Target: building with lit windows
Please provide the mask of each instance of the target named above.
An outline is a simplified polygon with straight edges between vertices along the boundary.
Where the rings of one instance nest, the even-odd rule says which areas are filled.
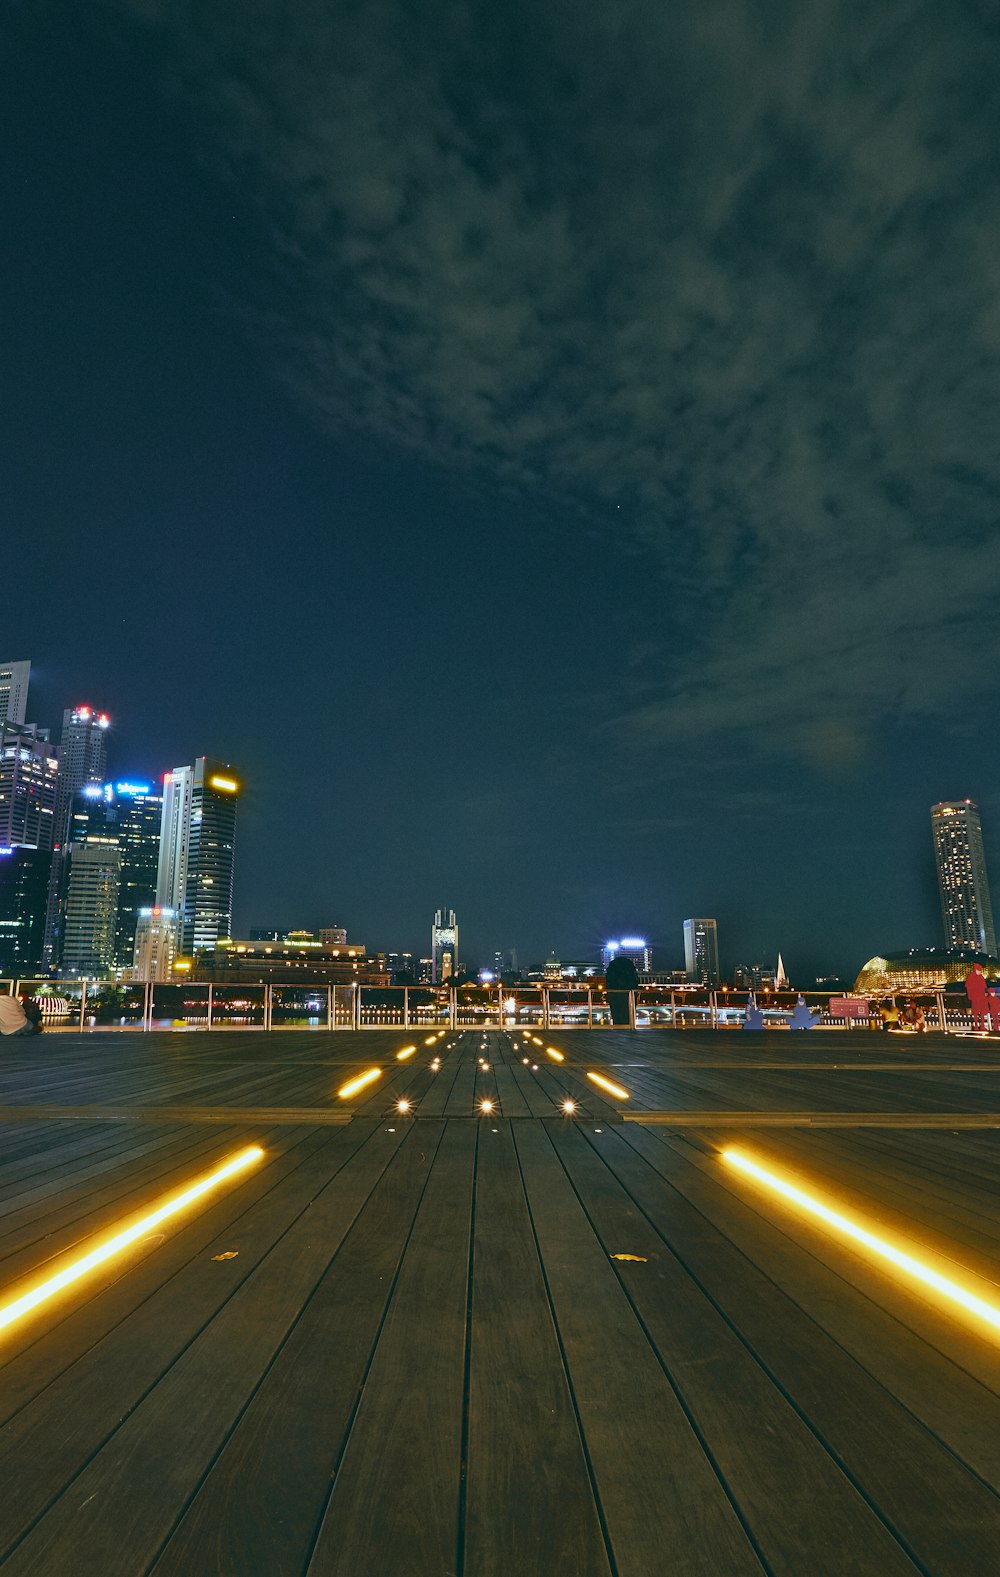
[[[290,985],[363,984],[387,986],[391,983],[388,973],[376,967],[361,944],[325,945],[308,932],[291,933],[277,942],[224,939],[217,942],[211,953],[204,952],[196,958],[190,978],[204,981],[246,984],[276,983]]]
[[[43,962],[46,967],[52,966],[62,955],[62,903],[67,881],[64,856],[74,804],[81,789],[88,784],[102,784],[106,773],[106,743],[109,716],[89,705],[80,705],[64,711],[58,758],[54,816],[53,857],[47,906]]]
[[[115,961],[115,940],[121,857],[117,839],[89,835],[83,842],[66,844],[62,856],[63,880],[57,967],[61,976],[103,979],[113,972]]]
[[[432,982],[438,984],[442,984],[458,972],[459,955],[458,950],[458,924],[454,909],[441,907],[436,911],[432,929]]]
[[[123,779],[114,784],[114,826],[121,854],[121,869],[116,927],[115,961],[121,966],[132,965],[139,914],[155,904],[158,870],[160,833],[162,816],[162,795],[149,783]]]
[[[236,813],[242,783],[229,764],[201,757],[191,766],[178,767],[164,775],[156,902],[159,907],[175,909],[180,917],[180,951],[187,956],[202,950],[214,952],[217,943],[231,936],[232,918]]]
[[[48,730],[21,723],[17,724],[0,724],[0,846],[27,845],[51,851],[54,841],[55,810],[58,763],[56,753],[50,743]]]
[[[868,960],[859,972],[853,988],[855,993],[864,997],[889,993],[942,988],[965,980],[975,963],[979,963],[990,979],[995,979],[998,973],[997,959],[980,953],[930,949],[880,955]]]
[[[0,846],[0,978],[22,978],[33,974],[39,969],[42,951],[49,876],[52,857],[51,850],[28,846]]]
[[[978,951],[991,958],[998,956],[980,818],[977,806],[970,799],[959,802],[942,802],[931,808],[932,829],[946,949]]]
[[[178,949],[179,916],[172,909],[149,906],[138,909],[136,920],[131,976],[132,980],[140,982],[170,980],[173,976],[173,965]]]
[[[652,950],[646,939],[638,936],[624,936],[618,939],[608,941],[602,950],[602,965],[605,971],[614,959],[622,957],[629,958],[634,964],[639,975],[650,972],[652,965]]]
[[[713,918],[692,918],[684,921],[683,930],[684,938],[685,968],[689,981],[715,988],[720,984],[720,974],[717,923]]]
[[[25,718],[30,671],[30,661],[0,662],[0,725],[7,723],[13,725],[23,724]]]

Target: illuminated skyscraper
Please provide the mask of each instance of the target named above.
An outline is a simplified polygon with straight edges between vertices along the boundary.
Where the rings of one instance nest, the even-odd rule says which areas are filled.
[[[166,981],[172,978],[173,964],[176,953],[179,922],[174,910],[151,906],[140,909],[137,916],[132,965],[132,979],[136,981]]]
[[[49,851],[53,848],[58,762],[47,731],[34,725],[0,723],[0,847],[30,846]]]
[[[50,850],[31,846],[7,846],[0,847],[0,978],[22,978],[35,973],[39,967],[42,949],[49,876],[52,857]]]
[[[618,939],[608,941],[602,950],[602,964],[605,971],[614,959],[624,957],[631,959],[638,974],[649,973],[652,967],[652,955],[650,946],[645,938],[636,936],[625,936]]]
[[[714,988],[718,986],[720,979],[717,921],[710,918],[694,918],[685,920],[683,929],[684,933],[685,967],[689,980]]]
[[[952,951],[974,951],[996,958],[997,949],[979,811],[971,799],[959,802],[942,802],[931,808],[932,828],[946,947]]]
[[[432,931],[432,978],[434,983],[441,984],[458,972],[458,925],[455,911],[448,908],[441,908],[436,911]]]
[[[199,949],[214,949],[217,942],[231,936],[236,812],[241,783],[229,765],[202,757],[189,767],[179,767],[164,775],[162,813],[156,897],[157,906],[175,910],[180,918],[180,950],[187,955]]]
[[[0,725],[7,723],[14,725],[22,724],[25,718],[30,669],[30,661],[0,663]]]
[[[61,975],[102,978],[110,974],[115,962],[115,935],[121,864],[121,854],[116,837],[88,835],[84,841],[66,843],[62,856],[64,876],[60,909],[58,968]]]
[[[106,767],[106,736],[109,725],[108,715],[88,705],[65,709],[59,750],[54,812],[53,857],[47,906],[43,962],[47,969],[61,956],[61,906],[65,895],[67,874],[63,855],[76,796],[86,784],[102,784]]]

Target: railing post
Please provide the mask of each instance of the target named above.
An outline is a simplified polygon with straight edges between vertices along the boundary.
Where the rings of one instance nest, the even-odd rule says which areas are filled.
[[[328,1031],[332,1029],[333,1025],[333,986],[328,984],[327,991],[327,1022],[326,1027]]]
[[[713,989],[710,993],[710,1021],[712,1029],[718,1029],[718,1014],[717,993]]]
[[[83,1032],[85,1025],[85,1018],[87,995],[87,986],[86,979],[82,981],[79,1027],[80,1032]]]
[[[213,1009],[214,1005],[213,990],[213,984],[209,981],[208,988],[207,1011],[207,1028],[210,1032],[213,1026]]]
[[[588,1029],[593,1029],[593,992],[591,988],[588,988],[587,996],[588,998],[588,1014],[587,1025]]]
[[[152,1008],[152,982],[148,979],[144,984],[143,1020],[142,1025],[144,1032],[149,1032],[151,1028]]]
[[[408,1030],[410,1026],[409,1007],[409,988],[404,986],[404,1028]]]
[[[550,1026],[550,1001],[548,988],[542,988],[542,1026],[544,1031],[548,1033]]]
[[[449,1026],[451,1030],[457,1029],[457,991],[455,987],[449,988]]]
[[[946,1034],[950,1033],[947,1022],[946,1010],[943,991],[938,990],[935,994],[940,1028]]]
[[[629,1028],[634,1031],[637,1027],[636,1020],[636,1004],[637,992],[631,989],[628,994],[629,998]]]
[[[359,1031],[361,1027],[361,998],[360,993],[361,989],[358,983],[352,984],[352,1027],[355,1031]]]
[[[264,1010],[264,1030],[268,1032],[271,1028],[272,992],[273,988],[272,983],[268,982],[265,985]]]

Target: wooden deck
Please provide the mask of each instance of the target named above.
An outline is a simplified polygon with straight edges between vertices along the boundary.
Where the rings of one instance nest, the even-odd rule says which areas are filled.
[[[0,1042],[0,1303],[252,1141],[265,1159],[0,1334],[0,1567],[40,1577],[284,1577],[617,1577],[993,1573],[1000,1564],[1000,1338],[727,1167],[720,1151],[730,1141],[923,1254],[1000,1307],[1000,1041],[858,1034],[552,1033],[562,1065],[516,1034],[453,1032],[399,1064],[403,1032],[66,1035]],[[372,1066],[384,1073],[351,1104],[336,1100],[345,1079]],[[624,1102],[597,1089],[585,1074],[600,1072],[630,1092]]]

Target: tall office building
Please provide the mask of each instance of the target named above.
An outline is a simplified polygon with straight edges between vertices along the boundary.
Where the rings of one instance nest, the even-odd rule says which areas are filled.
[[[156,895],[157,906],[176,910],[180,918],[180,949],[186,955],[201,949],[214,949],[217,942],[231,936],[236,812],[241,783],[229,765],[202,757],[189,767],[179,767],[164,775],[162,815]]]
[[[996,958],[997,949],[979,811],[971,799],[959,802],[942,802],[931,808],[932,829],[946,947],[951,951],[974,951]]]
[[[132,964],[139,913],[155,904],[157,885],[163,796],[154,790],[153,785],[139,781],[124,780],[114,784],[115,830],[121,854],[121,869],[116,926],[115,957],[120,967]]]
[[[719,985],[720,977],[717,924],[714,918],[692,918],[685,920],[683,928],[684,935],[685,969],[689,980],[714,988]]]
[[[25,718],[30,670],[30,661],[0,663],[0,725],[7,723],[16,725],[23,723]]]
[[[432,979],[435,984],[442,984],[458,972],[458,924],[454,909],[440,908],[436,911],[432,929]]]
[[[8,846],[0,847],[0,978],[23,978],[34,974],[40,966],[49,878],[52,855],[50,850],[31,846]]]
[[[42,964],[48,969],[58,962],[62,952],[62,909],[68,875],[64,853],[76,796],[86,784],[103,784],[106,765],[106,738],[109,721],[108,715],[86,704],[64,710],[61,739],[59,744],[54,817],[53,856],[47,905]]]
[[[110,974],[115,964],[115,933],[122,855],[114,837],[88,836],[85,841],[66,844],[62,855],[63,876],[59,936],[58,967],[60,974],[69,977],[104,978]]]
[[[66,839],[74,798],[86,783],[103,783],[106,772],[106,739],[109,722],[108,715],[85,704],[64,710],[62,730],[58,754],[59,765],[56,798],[54,847],[58,850]]]
[[[39,729],[35,725],[0,723],[0,847],[26,845],[50,851],[53,846],[58,762],[46,729]]]

